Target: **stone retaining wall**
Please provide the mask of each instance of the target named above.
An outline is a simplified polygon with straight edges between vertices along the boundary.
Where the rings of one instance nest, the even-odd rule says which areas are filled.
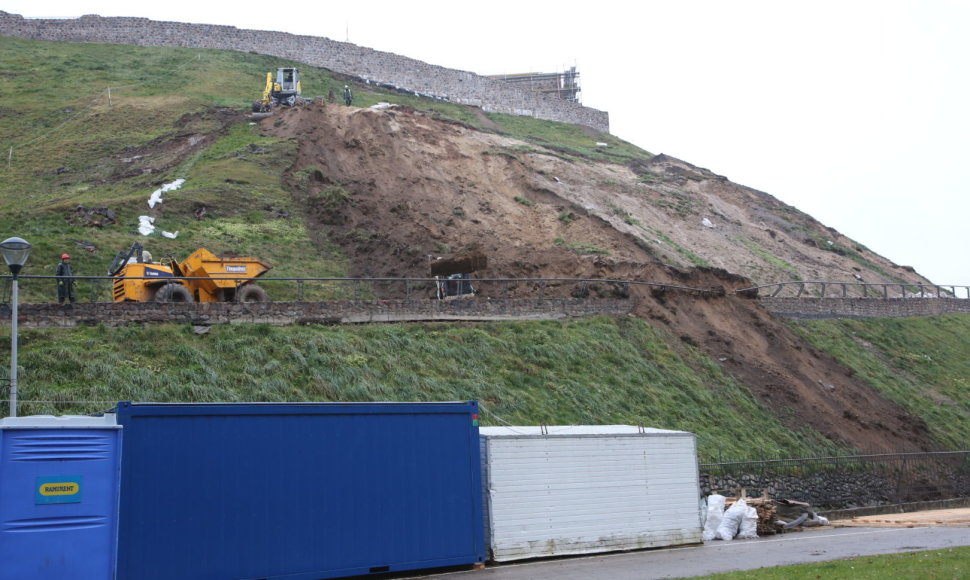
[[[763,491],[770,497],[804,502],[816,507],[843,508],[880,505],[896,503],[893,485],[886,477],[873,473],[850,473],[846,474],[818,474],[807,477],[754,475],[712,477],[705,474],[701,476],[701,493],[706,496],[715,491],[727,496],[737,496],[743,488],[749,497],[760,497]]]
[[[86,16],[74,19],[30,19],[0,11],[0,35],[45,41],[124,44],[128,45],[207,48],[268,54],[288,61],[305,63],[371,82],[457,103],[478,106],[486,111],[528,116],[586,126],[609,133],[609,113],[534,92],[522,90],[512,85],[468,72],[433,65],[414,59],[326,38],[269,31],[239,29],[231,26],[155,21],[143,18]],[[254,96],[258,94],[258,87],[254,87]]]
[[[466,299],[453,301],[417,300],[232,303],[79,303],[69,307],[53,304],[19,304],[18,309],[19,326],[29,328],[44,328],[100,325],[111,326],[139,325],[161,323],[184,323],[202,326],[217,324],[259,323],[279,325],[304,324],[334,324],[379,322],[536,320],[605,315],[626,315],[632,310],[632,301],[623,299],[580,299],[508,300]],[[0,304],[0,324],[9,324],[10,304]]]
[[[700,492],[705,496],[715,491],[727,496],[739,496],[743,489],[748,497],[760,497],[765,494],[772,498],[794,500],[829,509],[853,509],[862,507],[946,500],[956,498],[970,498],[970,450],[898,453],[834,457],[824,457],[732,463],[701,464]]]
[[[815,298],[811,297],[783,298],[764,297],[758,299],[760,304],[776,315],[788,318],[822,319],[829,318],[909,317],[930,316],[958,313],[970,314],[970,299],[942,298],[900,298],[896,299],[856,298]]]

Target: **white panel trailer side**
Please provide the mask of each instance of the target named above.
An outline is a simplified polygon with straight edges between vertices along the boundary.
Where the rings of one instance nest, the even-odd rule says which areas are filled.
[[[695,437],[692,433],[624,426],[525,427],[481,427],[486,536],[490,559],[500,562],[531,558],[702,543],[699,484]]]

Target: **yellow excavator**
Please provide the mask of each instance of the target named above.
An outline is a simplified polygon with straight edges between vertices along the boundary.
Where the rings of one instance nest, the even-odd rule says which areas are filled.
[[[266,113],[271,112],[273,108],[281,105],[286,106],[293,106],[300,105],[306,102],[301,95],[301,85],[299,69],[292,67],[282,67],[277,69],[275,82],[272,72],[267,72],[265,87],[261,99],[253,102],[253,112],[260,113]]]
[[[251,282],[273,267],[259,258],[249,257],[220,258],[205,248],[198,249],[181,263],[170,257],[156,263],[137,241],[127,252],[118,252],[107,274],[113,276],[112,293],[114,302],[260,302],[269,301],[264,289]]]

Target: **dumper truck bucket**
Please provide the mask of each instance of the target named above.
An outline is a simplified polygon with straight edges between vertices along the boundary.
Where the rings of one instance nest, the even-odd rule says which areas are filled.
[[[234,289],[262,275],[273,267],[267,262],[257,257],[241,257],[221,258],[206,249],[202,248],[194,252],[178,265],[182,275],[189,279],[185,281],[187,286],[214,296],[222,289]]]

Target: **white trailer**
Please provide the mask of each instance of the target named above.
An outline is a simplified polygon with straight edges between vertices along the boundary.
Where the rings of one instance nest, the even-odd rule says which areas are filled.
[[[696,441],[693,433],[619,425],[604,426],[560,426],[482,427],[480,431],[484,499],[486,549],[491,560],[500,562],[531,558],[702,543],[702,529]]]

